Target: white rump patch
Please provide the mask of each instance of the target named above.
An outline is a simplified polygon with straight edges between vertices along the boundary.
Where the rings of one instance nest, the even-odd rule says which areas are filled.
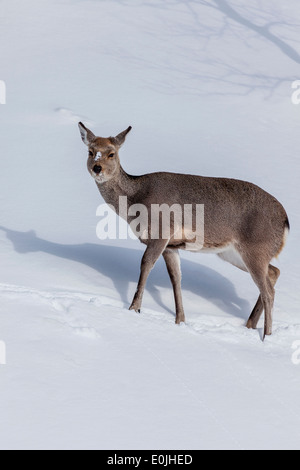
[[[284,245],[285,246],[287,242],[289,236],[290,230],[288,227],[286,227],[284,233],[284,237],[283,241]]]

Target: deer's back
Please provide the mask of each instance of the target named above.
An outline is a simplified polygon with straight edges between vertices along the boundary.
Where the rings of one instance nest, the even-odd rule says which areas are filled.
[[[259,187],[251,183],[239,180],[224,178],[207,177],[170,173],[152,173],[141,177],[137,177],[139,190],[135,196],[139,203],[161,204],[165,203],[170,205],[175,204],[204,204],[207,210],[222,211],[232,209],[237,217],[237,210],[241,213],[255,210],[271,213],[275,210],[275,213],[281,212],[283,208],[277,199]]]

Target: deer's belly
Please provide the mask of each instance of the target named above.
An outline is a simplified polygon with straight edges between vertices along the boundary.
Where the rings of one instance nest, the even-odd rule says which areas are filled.
[[[184,249],[190,252],[197,252],[207,254],[217,254],[220,258],[244,271],[249,272],[240,254],[236,249],[233,244],[229,244],[221,246],[217,246],[213,247],[214,246],[207,247],[196,243],[186,243]]]

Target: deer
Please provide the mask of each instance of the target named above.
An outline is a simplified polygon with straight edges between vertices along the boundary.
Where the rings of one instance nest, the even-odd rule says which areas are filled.
[[[235,179],[198,176],[165,172],[151,173],[139,176],[133,176],[126,173],[120,162],[119,152],[132,128],[131,126],[114,137],[105,138],[96,136],[81,121],[78,125],[83,143],[88,147],[88,171],[94,180],[105,202],[113,208],[116,213],[120,216],[119,198],[126,196],[128,207],[137,204],[142,204],[150,211],[153,204],[182,205],[188,204],[195,206],[199,204],[204,205],[204,231],[202,244],[197,244],[197,240],[192,241],[184,226],[179,235],[175,221],[170,222],[171,229],[169,236],[150,237],[151,221],[139,238],[146,247],[141,264],[140,275],[135,295],[129,309],[140,313],[147,280],[158,259],[163,256],[174,291],[176,314],[176,324],[185,323],[186,319],[183,305],[181,265],[179,251],[184,250],[203,253],[212,253],[241,270],[250,274],[260,294],[246,325],[248,329],[256,329],[264,311],[264,327],[263,338],[272,335],[275,286],[281,273],[279,269],[271,264],[272,260],[278,257],[285,245],[290,229],[290,225],[287,213],[282,204],[274,197],[253,183]],[[128,223],[133,219],[127,216]]]

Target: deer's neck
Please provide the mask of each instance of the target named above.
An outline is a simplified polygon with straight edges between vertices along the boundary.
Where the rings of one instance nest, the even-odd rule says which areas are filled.
[[[121,166],[119,171],[114,178],[103,184],[99,184],[97,185],[100,192],[106,203],[113,206],[118,214],[119,212],[119,198],[126,196],[128,200],[128,205],[134,204],[135,199],[135,195],[137,194],[139,187],[139,178],[127,174]]]

